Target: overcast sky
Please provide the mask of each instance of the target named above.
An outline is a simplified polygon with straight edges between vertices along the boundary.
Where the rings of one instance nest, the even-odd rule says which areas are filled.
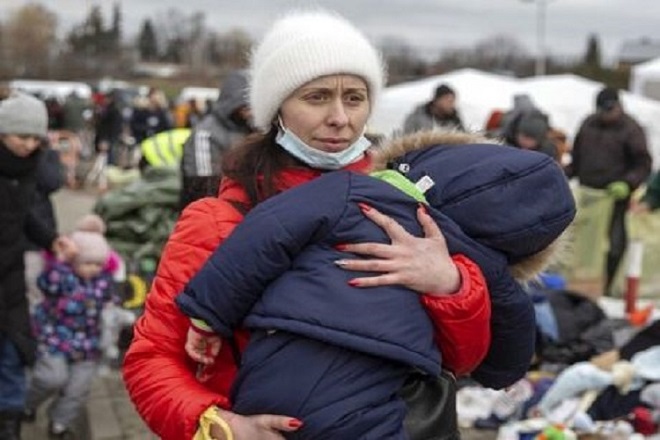
[[[580,55],[584,53],[588,34],[598,34],[604,58],[614,60],[624,40],[646,37],[660,41],[660,1],[654,0],[313,0],[120,0],[124,17],[124,29],[127,36],[134,35],[145,18],[161,15],[170,8],[176,8],[187,14],[199,11],[206,13],[206,26],[223,33],[239,26],[257,39],[277,14],[295,6],[320,5],[336,10],[355,23],[376,42],[389,37],[400,38],[430,56],[444,48],[470,46],[491,36],[505,34],[513,36],[534,55],[537,49],[537,14],[540,4],[546,4],[546,45],[551,55]],[[83,20],[92,4],[101,4],[105,16],[109,18],[113,1],[77,0],[32,0],[39,2],[58,14],[62,31]],[[29,0],[0,0],[0,17],[6,17],[8,11],[29,2]]]

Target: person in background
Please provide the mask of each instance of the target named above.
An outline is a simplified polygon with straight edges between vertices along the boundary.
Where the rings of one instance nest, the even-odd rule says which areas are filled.
[[[241,329],[221,347],[215,368],[200,373],[197,364],[188,357],[182,347],[191,322],[176,306],[175,297],[209,257],[212,250],[227,239],[246,213],[272,196],[343,169],[361,173],[369,172],[372,163],[371,143],[363,136],[368,118],[385,82],[383,61],[375,48],[357,29],[336,14],[323,12],[290,13],[277,21],[253,53],[250,78],[250,105],[259,134],[247,139],[223,160],[223,177],[218,196],[197,201],[184,209],[163,252],[145,310],[134,327],[135,335],[124,361],[123,373],[129,394],[145,422],[163,439],[193,438],[197,434],[217,439],[282,439],[284,433],[299,430],[304,422],[284,414],[258,414],[245,416],[232,412],[229,391],[234,381],[240,354],[247,342],[247,332]],[[441,310],[448,307],[458,314],[456,318],[487,335],[489,323],[480,312],[484,304],[485,286],[475,291],[476,296],[461,294],[479,274],[479,269],[472,261],[456,261],[449,256],[441,231],[420,209],[415,223],[424,225],[424,237],[413,236],[387,215],[379,244],[344,244],[344,252],[357,252],[363,255],[361,271],[371,274],[356,281],[354,287],[382,285],[401,285],[414,290],[424,305],[436,328],[441,328]],[[447,430],[458,436],[451,380],[446,385],[445,423],[431,426],[433,430]],[[491,347],[487,358],[500,357],[502,346]],[[507,375],[496,361],[489,373]],[[522,364],[528,365],[532,355],[521,352]],[[469,265],[474,276],[460,276]],[[529,333],[522,332],[523,337],[532,336],[533,318]],[[369,211],[376,217],[376,208]]]
[[[181,199],[181,211],[193,201],[206,196],[217,196],[221,175],[222,158],[227,151],[254,131],[251,121],[251,114],[247,101],[247,73],[243,70],[237,70],[229,73],[222,84],[222,91],[217,101],[213,106],[211,112],[202,118],[184,145],[181,163],[182,178]]]
[[[39,147],[47,136],[48,115],[44,103],[34,97],[18,92],[13,92],[0,101],[0,214],[0,297],[0,438],[8,440],[20,439],[20,429],[26,394],[26,366],[34,364],[36,353],[36,343],[31,330],[24,269],[24,255],[26,240],[29,239],[41,247],[65,256],[75,252],[75,244],[67,237],[60,237],[32,211],[37,182],[37,171],[42,152]]]
[[[525,93],[520,93],[513,96],[513,107],[502,114],[498,119],[498,126],[492,128],[493,137],[506,138],[508,133],[512,133],[517,122],[523,114],[536,111],[540,111],[535,104],[529,95]],[[494,124],[495,121],[491,122]]]
[[[559,161],[559,151],[556,145],[550,138],[550,126],[546,115],[538,111],[532,111],[521,114],[516,124],[511,127],[511,131],[506,134],[505,143],[522,149],[541,152]]]
[[[66,98],[63,104],[63,123],[62,128],[78,135],[80,135],[86,126],[88,117],[91,112],[91,104],[89,100],[83,98],[78,91],[72,91]]]
[[[615,200],[609,226],[609,249],[606,257],[604,295],[612,295],[612,285],[627,246],[628,236],[625,215],[629,205],[631,193],[641,185],[650,175],[652,164],[652,159],[649,153],[645,133],[639,124],[625,112],[621,103],[618,90],[605,87],[596,95],[596,112],[585,119],[582,123],[575,138],[572,151],[572,161],[566,168],[566,173],[569,178],[578,178],[580,185],[592,188],[605,190]]]
[[[134,138],[137,145],[145,139],[156,134],[173,128],[173,121],[168,106],[167,98],[161,90],[152,87],[145,98],[141,96],[135,99],[134,109],[129,122],[131,134]]]
[[[119,302],[113,291],[112,274],[105,269],[110,253],[110,247],[101,233],[76,230],[69,237],[76,244],[77,252],[69,258],[55,262],[40,274],[37,282],[45,298],[35,309],[32,320],[38,342],[38,357],[32,372],[24,413],[25,420],[34,420],[38,409],[45,401],[54,396],[48,411],[50,437],[63,438],[71,431],[74,423],[80,416],[86,402],[101,356],[101,315],[105,306]]]
[[[196,98],[192,98],[188,100],[188,111],[186,117],[185,128],[194,128],[201,120],[204,114],[204,113],[200,105],[200,101]]]
[[[412,133],[423,130],[441,129],[448,130],[464,130],[463,124],[456,108],[456,92],[446,84],[441,84],[435,90],[434,95],[432,100],[416,107],[411,114],[406,117],[403,129],[404,133]]]
[[[119,92],[113,90],[107,94],[101,102],[95,107],[95,144],[97,153],[107,154],[107,163],[111,165],[116,165],[118,160],[118,149],[124,130],[124,120],[120,106],[119,97]]]

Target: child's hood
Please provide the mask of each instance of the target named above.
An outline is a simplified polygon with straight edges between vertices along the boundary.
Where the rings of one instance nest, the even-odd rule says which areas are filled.
[[[424,194],[431,205],[450,217],[469,235],[481,243],[506,254],[513,276],[520,280],[530,279],[545,268],[557,255],[563,242],[560,238],[576,214],[574,199],[563,171],[552,158],[544,154],[502,145],[478,135],[468,133],[427,131],[395,139],[379,148],[374,157],[374,169],[394,168],[422,186],[432,185]]]

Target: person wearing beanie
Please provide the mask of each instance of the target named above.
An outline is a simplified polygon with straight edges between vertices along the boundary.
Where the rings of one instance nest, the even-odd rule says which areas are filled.
[[[606,86],[597,93],[595,101],[595,112],[587,117],[581,124],[575,137],[571,154],[571,163],[565,168],[568,178],[577,178],[580,185],[590,188],[603,190],[612,198],[614,205],[609,223],[608,237],[609,243],[603,270],[604,275],[603,294],[613,295],[613,284],[628,244],[628,234],[626,222],[626,213],[629,207],[631,194],[650,177],[652,169],[652,158],[650,154],[644,129],[629,115],[625,112],[619,96],[619,91]]]
[[[432,431],[457,435],[452,377],[442,373],[439,354],[495,387],[507,386],[525,374],[533,352],[533,306],[512,279],[492,279],[494,289],[507,298],[516,318],[502,320],[512,332],[494,324],[492,337],[499,342],[490,346],[491,332],[489,290],[479,267],[468,255],[450,255],[443,233],[424,208],[417,209],[423,191],[395,172],[391,186],[384,166],[412,150],[442,144],[441,133],[421,133],[392,146],[392,158],[381,158],[363,133],[385,81],[385,68],[379,54],[364,35],[340,15],[322,10],[290,12],[277,20],[253,50],[249,72],[249,102],[258,135],[247,138],[224,156],[219,196],[193,202],[182,213],[165,248],[142,315],[136,323],[134,339],[124,359],[123,376],[131,399],[148,426],[164,439],[197,438],[233,439],[280,438],[294,431],[299,438],[427,438]],[[194,293],[193,283],[214,282],[211,277],[195,276],[219,244],[236,250],[222,264],[237,269],[223,286],[239,293],[246,286],[233,284],[237,272],[243,281],[259,284],[241,301],[220,308],[209,295],[211,309],[236,315],[256,295],[279,297],[277,283],[259,270],[264,264],[270,272],[291,261],[291,269],[278,278],[296,299],[271,301],[283,320],[269,314],[266,328],[245,322],[253,332],[252,337],[241,325],[219,330],[207,315],[185,315],[182,292]],[[289,222],[274,216],[269,224],[243,230],[251,244],[245,248],[229,234],[248,217],[277,206],[287,210]],[[426,403],[447,395],[449,403],[431,421],[424,418],[409,396],[427,384]],[[321,216],[322,231],[313,231],[320,224],[296,212],[315,205],[346,214],[338,224],[330,214]],[[416,347],[388,350],[373,336],[382,330],[386,334],[396,333]],[[211,341],[204,355],[190,359],[183,342],[194,332],[202,336],[192,341]],[[406,198],[405,207],[391,207],[372,193],[376,187],[393,196]],[[327,300],[312,306],[320,319],[298,316],[307,303],[301,297]],[[249,249],[265,236],[278,242],[254,258]],[[289,408],[316,383],[317,387],[307,403],[290,412]],[[323,241],[321,249],[296,240],[301,235]],[[356,200],[337,195],[347,188],[366,194]],[[438,374],[409,376],[413,364]],[[537,249],[519,249],[511,260],[520,261]],[[278,254],[279,245],[294,242],[294,248]],[[390,316],[396,304],[396,324],[377,316]],[[364,175],[376,170],[385,172],[377,179]],[[351,401],[343,399],[363,382]],[[325,237],[335,224],[338,228],[327,242]],[[389,300],[384,292],[394,293],[400,300]],[[478,142],[468,135],[458,143]],[[286,195],[293,204],[277,204]],[[330,285],[324,282],[328,273],[334,274]],[[306,365],[305,372],[289,366]],[[344,305],[343,313],[329,312]],[[300,196],[307,189],[315,195]],[[512,149],[513,154],[532,154]],[[271,261],[273,251],[281,257]],[[423,346],[417,356],[410,353]],[[477,159],[467,154],[462,160]]]
[[[551,128],[546,114],[536,110],[532,110],[520,114],[511,128],[510,136],[506,138],[508,144],[522,149],[541,152],[551,157],[557,161],[560,160],[558,148],[550,138]]]
[[[45,105],[37,99],[29,95],[12,91],[0,101],[0,213],[0,312],[0,439],[19,439],[21,419],[25,401],[25,367],[34,363],[36,343],[31,333],[24,267],[24,255],[28,239],[42,248],[69,255],[76,247],[67,237],[61,237],[32,210],[37,184],[37,172],[42,153],[40,146],[47,134],[47,117]]]
[[[435,90],[433,98],[429,101],[418,106],[407,116],[404,122],[403,129],[404,133],[412,133],[424,130],[435,130],[464,131],[464,126],[456,108],[456,94],[454,90],[446,84],[440,84]]]
[[[110,248],[104,236],[99,232],[76,230],[69,235],[76,248],[76,252],[66,260],[54,262],[40,274],[37,283],[45,298],[33,311],[32,321],[38,342],[38,354],[28,388],[23,420],[33,421],[37,410],[45,401],[54,398],[49,410],[49,438],[67,438],[85,405],[102,353],[100,345],[101,325],[101,314],[105,307],[120,302],[114,291],[111,274],[103,269],[110,254]]]

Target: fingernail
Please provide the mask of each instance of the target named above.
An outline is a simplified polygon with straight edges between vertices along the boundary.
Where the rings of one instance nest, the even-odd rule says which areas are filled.
[[[299,420],[295,419],[292,419],[288,422],[288,426],[292,428],[300,428],[303,424],[303,422]]]
[[[347,263],[347,260],[341,259],[339,260],[335,260],[334,263],[335,264],[340,267],[344,267]]]
[[[426,205],[420,202],[421,203],[418,203],[419,208],[425,213],[428,214],[428,210],[426,206]]]
[[[359,281],[355,279],[353,279],[348,281],[348,284],[353,287],[359,286]]]
[[[368,205],[365,203],[359,202],[358,205],[363,212],[367,212],[371,210],[372,208]]]
[[[339,251],[344,251],[346,250],[348,245],[346,244],[338,244],[334,246],[335,249]]]

